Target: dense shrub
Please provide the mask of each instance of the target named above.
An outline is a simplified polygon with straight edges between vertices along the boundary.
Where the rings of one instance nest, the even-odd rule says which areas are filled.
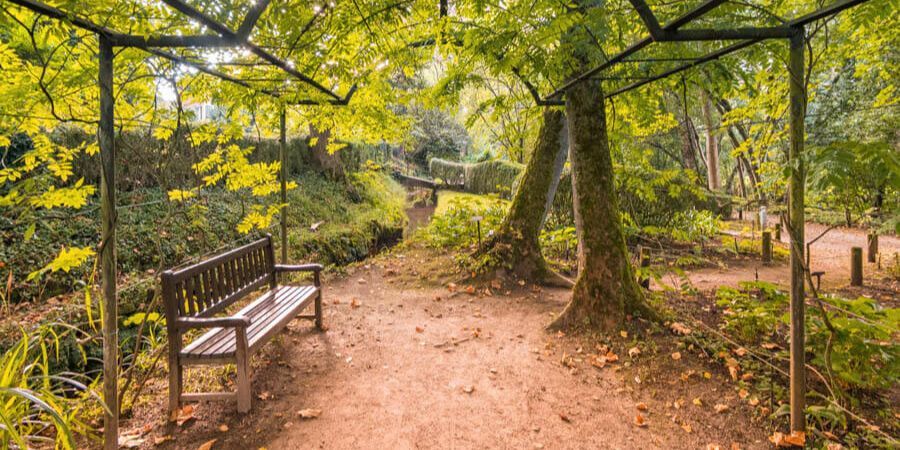
[[[507,196],[512,192],[519,177],[524,171],[524,166],[504,160],[497,159],[478,163],[458,163],[435,158],[428,163],[433,178],[442,180],[447,184],[453,186],[462,186],[466,192],[478,194],[499,193]]]

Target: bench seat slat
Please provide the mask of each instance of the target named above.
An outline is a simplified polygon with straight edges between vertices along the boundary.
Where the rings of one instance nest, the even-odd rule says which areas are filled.
[[[298,287],[280,286],[274,291],[269,291],[252,303],[248,305],[237,314],[251,319],[251,324],[247,331],[248,341],[253,344],[260,328],[266,325],[267,321],[272,320],[287,311],[296,310],[297,302],[304,300],[300,297],[316,292],[313,286]],[[219,356],[233,353],[235,346],[235,338],[234,331],[230,329],[217,329],[223,331],[215,333],[209,332],[193,343],[203,340],[204,341],[190,349],[193,356]]]
[[[242,310],[238,314],[245,317],[251,318],[251,324],[247,331],[249,346],[255,343],[260,328],[264,327],[268,321],[276,319],[282,314],[296,309],[297,303],[292,301],[295,297],[299,299],[302,292],[299,288],[288,291],[282,290],[281,296],[272,297],[270,292],[265,294]],[[217,329],[216,334],[208,333],[200,338],[209,336],[203,343],[192,350],[193,356],[206,357],[215,357],[233,354],[236,347],[234,330],[227,329]]]
[[[264,343],[272,334],[277,332],[285,326],[296,314],[300,310],[306,307],[315,297],[318,290],[315,286],[278,286],[246,306],[236,314],[251,319],[251,324],[246,331],[251,352]],[[233,357],[236,349],[234,329],[228,328],[214,328],[192,342],[181,351],[181,357],[187,360],[201,360],[207,358],[219,359]]]

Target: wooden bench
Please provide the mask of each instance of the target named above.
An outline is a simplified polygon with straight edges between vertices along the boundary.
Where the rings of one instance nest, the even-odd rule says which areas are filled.
[[[271,235],[262,239],[218,255],[192,266],[164,272],[161,277],[169,344],[169,418],[178,411],[182,401],[225,400],[236,401],[238,412],[249,412],[251,405],[250,376],[250,356],[296,317],[314,319],[317,328],[322,329],[322,296],[320,286],[321,264],[291,265],[275,265]],[[194,393],[183,393],[183,368],[188,365],[228,364],[233,362],[237,368],[236,392]],[[277,283],[276,274],[295,271],[313,272],[314,286],[284,286]],[[232,316],[215,316],[226,308],[261,288],[267,288],[266,292]],[[184,347],[183,340],[185,332],[192,329],[209,329],[205,333]],[[315,315],[299,315],[313,301],[315,306]]]

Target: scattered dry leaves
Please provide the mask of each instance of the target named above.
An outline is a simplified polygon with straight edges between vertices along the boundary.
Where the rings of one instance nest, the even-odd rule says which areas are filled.
[[[691,334],[692,330],[690,328],[679,322],[674,322],[670,325],[670,329],[676,334],[683,335],[687,335]]]
[[[311,408],[305,408],[297,411],[297,416],[303,419],[313,419],[317,418],[321,415],[322,411],[321,409]]]
[[[637,414],[634,419],[634,424],[639,427],[646,427],[648,424],[643,415],[639,414]]]
[[[198,447],[198,450],[211,450],[213,446],[217,441],[217,439],[212,439],[210,440],[205,442]]]
[[[768,439],[777,447],[789,448],[792,447],[805,447],[805,432],[795,431],[790,434],[785,434],[780,432],[776,432]]]

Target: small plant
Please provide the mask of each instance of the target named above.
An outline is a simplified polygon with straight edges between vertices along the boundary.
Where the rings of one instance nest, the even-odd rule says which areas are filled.
[[[87,436],[93,431],[84,421],[85,411],[91,404],[85,400],[92,396],[102,404],[85,383],[77,381],[74,374],[52,374],[50,370],[52,359],[59,357],[61,340],[66,334],[76,332],[74,328],[67,327],[61,333],[49,326],[43,326],[30,334],[23,331],[22,336],[0,359],[0,432],[0,447],[25,449],[53,445],[57,448],[76,449],[75,434]],[[86,361],[87,356],[81,353]]]
[[[434,217],[428,227],[424,228],[424,239],[431,246],[441,248],[460,248],[470,246],[478,242],[478,224],[475,219],[480,217],[480,224],[482,239],[486,239],[498,229],[508,209],[508,202],[493,196],[454,195],[442,205],[440,201]]]

